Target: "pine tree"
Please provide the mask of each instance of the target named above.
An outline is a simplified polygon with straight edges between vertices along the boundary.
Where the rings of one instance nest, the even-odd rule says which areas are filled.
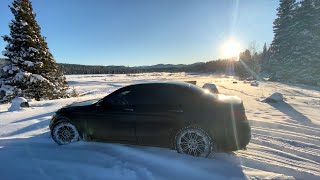
[[[260,56],[260,61],[261,67],[263,72],[268,72],[270,71],[269,66],[270,56],[270,52],[268,47],[266,43],[264,43],[263,50]]]
[[[263,50],[261,54],[261,64],[266,64],[266,62],[265,62],[267,58],[268,54],[268,48],[266,43],[264,43]]]
[[[320,65],[320,50],[319,52],[320,46],[320,1],[318,0],[312,0],[312,8],[311,12],[313,20],[312,21],[310,30],[313,38],[312,45],[312,50],[310,51],[309,60],[309,64],[311,64],[311,68],[309,72],[309,76],[312,76],[312,84],[315,84],[320,86],[320,77],[319,73]]]
[[[295,48],[292,41],[292,37],[294,36],[294,23],[295,25],[294,18],[295,12],[297,5],[295,0],[280,0],[280,4],[277,15],[279,17],[275,19],[273,28],[275,36],[271,45],[271,49],[272,55],[270,61],[270,69],[276,78],[281,78],[288,67],[280,65],[288,61],[293,56],[292,52]]]
[[[320,67],[319,62],[320,64],[320,37],[319,30],[320,26],[319,9],[317,9],[317,2],[319,4],[319,0],[305,0],[300,2],[300,6],[296,10],[293,18],[294,24],[294,30],[290,32],[290,42],[291,49],[289,58],[280,65],[285,69],[282,73],[282,77],[290,77],[289,81],[311,84],[315,84],[320,81],[319,69]]]
[[[241,53],[240,52],[239,58],[239,62],[236,67],[236,73],[239,77],[243,78],[251,76],[252,69],[251,64],[252,59],[252,55],[250,51],[248,49]]]
[[[66,94],[67,84],[62,72],[55,62],[53,56],[50,52],[47,44],[45,40],[45,37],[41,36],[41,30],[35,19],[35,14],[29,0],[14,0],[13,4],[9,6],[14,16],[14,18],[9,25],[10,31],[10,36],[3,36],[4,41],[8,43],[3,54],[3,55],[7,57],[8,61],[2,70],[3,72],[0,78],[0,91],[4,92],[4,96],[0,98],[5,101],[8,101],[17,96],[23,96],[27,98],[34,98],[38,100],[42,98],[47,99],[54,99],[64,97]]]
[[[320,77],[319,73],[320,65],[320,30],[320,5],[319,0],[305,0],[301,2],[301,5],[297,12],[297,24],[296,28],[297,32],[296,36],[297,48],[295,53],[296,57],[295,62],[293,62],[295,68],[291,74],[296,74],[295,79],[296,81],[311,84],[315,84],[320,82]]]

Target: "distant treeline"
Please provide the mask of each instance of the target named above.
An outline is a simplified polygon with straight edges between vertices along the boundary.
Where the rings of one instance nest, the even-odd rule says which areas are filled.
[[[126,74],[135,73],[158,72],[190,72],[213,73],[224,73],[229,74],[235,73],[235,71],[238,61],[230,60],[218,60],[214,61],[196,63],[188,65],[179,64],[179,65],[164,64],[160,64],[152,66],[140,66],[136,67],[118,66],[104,66],[90,65],[68,64],[60,63],[59,65],[65,74],[71,75],[72,74]]]

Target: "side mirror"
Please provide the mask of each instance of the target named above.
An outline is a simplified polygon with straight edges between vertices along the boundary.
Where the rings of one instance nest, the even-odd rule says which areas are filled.
[[[102,100],[99,100],[95,105],[96,107],[100,107],[102,102]]]
[[[109,108],[112,106],[112,103],[106,100],[102,100],[104,101],[100,101],[96,103],[96,107],[100,107],[104,109]]]

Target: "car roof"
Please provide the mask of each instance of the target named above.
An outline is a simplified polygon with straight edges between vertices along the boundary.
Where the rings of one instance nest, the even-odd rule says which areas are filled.
[[[168,87],[168,85],[172,87],[179,87],[187,91],[194,92],[198,94],[202,94],[205,92],[204,89],[198,86],[188,83],[184,82],[170,81],[154,81],[150,82],[143,82],[135,84],[132,84],[121,88],[116,91],[121,91],[131,89],[135,89],[141,87],[142,89],[148,87],[156,87],[157,89],[157,85],[159,87]]]
[[[185,88],[190,88],[195,85],[193,85],[189,83],[184,82],[170,81],[156,81],[152,82],[145,82],[129,85],[130,87],[139,86],[150,86],[148,85],[152,86],[157,85],[161,86],[164,85],[168,85],[177,86]]]

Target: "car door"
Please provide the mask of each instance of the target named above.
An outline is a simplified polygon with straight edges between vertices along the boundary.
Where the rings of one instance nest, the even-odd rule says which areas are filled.
[[[177,102],[172,99],[174,95],[169,86],[163,84],[155,85],[149,85],[141,88],[140,92],[143,92],[143,99],[136,104],[135,113],[136,111],[136,133],[139,145],[146,145],[170,147],[170,138],[172,131],[183,124],[183,107]]]
[[[133,108],[131,100],[134,95],[132,89],[128,88],[123,88],[105,98],[97,104],[96,112],[93,118],[88,121],[88,125],[89,133],[94,139],[110,141],[115,142],[135,144],[136,142],[135,126],[135,121],[136,117]]]

